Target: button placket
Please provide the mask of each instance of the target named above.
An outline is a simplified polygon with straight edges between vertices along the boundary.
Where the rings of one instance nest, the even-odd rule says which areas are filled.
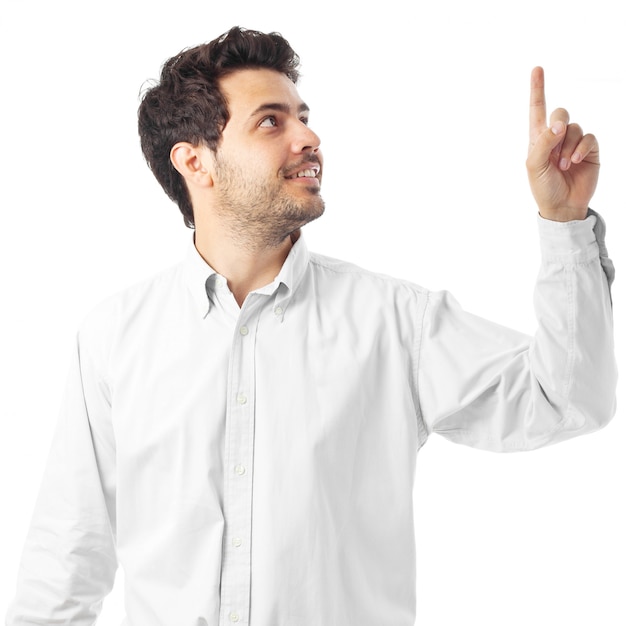
[[[244,305],[233,338],[228,386],[230,391],[226,419],[226,445],[225,452],[226,474],[224,498],[225,534],[222,573],[220,626],[236,623],[247,624],[249,620],[251,547],[253,456],[254,430],[254,347],[261,302],[249,297]]]

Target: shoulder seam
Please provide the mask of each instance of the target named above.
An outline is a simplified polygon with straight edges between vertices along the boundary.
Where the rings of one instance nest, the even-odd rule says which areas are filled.
[[[429,290],[407,279],[398,278],[398,277],[366,269],[355,264],[314,253],[310,253],[310,263],[317,266],[338,274],[355,274],[389,283],[393,283],[401,287],[407,288],[424,296],[428,296]]]

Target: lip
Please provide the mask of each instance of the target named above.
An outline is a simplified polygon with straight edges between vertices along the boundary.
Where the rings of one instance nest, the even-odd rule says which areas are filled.
[[[286,179],[289,183],[310,188],[321,188],[321,181],[317,176],[313,177],[303,176],[299,177],[295,177],[287,178]]]
[[[319,175],[321,171],[321,164],[314,162],[307,162],[299,165],[297,169],[293,170],[292,173],[286,175],[285,178],[289,180],[297,180],[306,181],[310,183],[312,181],[317,181],[319,184]],[[298,177],[297,174],[305,170],[312,170],[316,173],[314,177],[306,176]]]
[[[303,185],[307,187],[314,187],[319,188],[321,185],[320,179],[317,177],[296,177],[290,178],[285,179],[291,183],[299,185]]]

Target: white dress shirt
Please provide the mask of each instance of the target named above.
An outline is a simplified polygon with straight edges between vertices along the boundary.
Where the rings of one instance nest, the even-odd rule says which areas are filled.
[[[494,451],[529,450],[602,428],[614,414],[616,381],[609,286],[612,272],[595,214],[582,221],[563,224],[539,220],[543,260],[536,289],[537,332],[534,339],[464,312],[447,292],[435,292],[309,252],[301,236],[274,282],[249,294],[240,309],[222,277],[214,272],[191,245],[185,262],[107,300],[89,315],[81,328],[59,423],[22,559],[16,598],[9,612],[8,625],[93,625],[119,563],[125,572],[125,626],[414,626],[416,601],[415,550],[412,496],[416,453],[434,431],[456,442]]]

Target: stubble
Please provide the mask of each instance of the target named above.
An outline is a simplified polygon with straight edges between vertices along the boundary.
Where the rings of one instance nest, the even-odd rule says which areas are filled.
[[[297,196],[289,193],[285,179],[278,176],[275,181],[261,181],[248,174],[239,166],[218,158],[215,172],[220,188],[220,200],[217,207],[220,217],[235,239],[248,249],[255,250],[279,246],[286,238],[303,226],[321,216],[325,208],[318,186],[306,188]]]

